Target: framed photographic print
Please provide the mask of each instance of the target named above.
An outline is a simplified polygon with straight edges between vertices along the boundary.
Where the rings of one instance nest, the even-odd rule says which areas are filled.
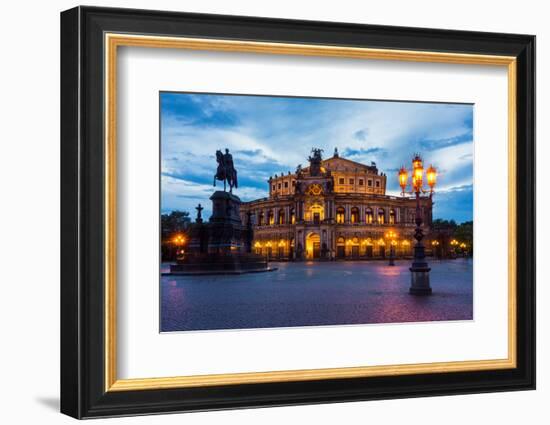
[[[534,36],[120,9],[78,7],[61,13],[61,159],[62,165],[61,412],[79,418],[530,389],[535,388],[535,234]]]

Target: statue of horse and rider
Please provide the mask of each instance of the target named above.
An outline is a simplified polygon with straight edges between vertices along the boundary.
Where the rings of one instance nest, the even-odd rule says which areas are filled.
[[[232,193],[233,187],[238,188],[237,172],[234,166],[233,162],[233,158],[228,149],[225,149],[225,154],[223,154],[221,150],[216,150],[216,159],[218,164],[217,171],[214,177],[213,186],[216,186],[216,180],[224,181],[224,191],[226,191],[226,186],[229,185],[229,192]]]

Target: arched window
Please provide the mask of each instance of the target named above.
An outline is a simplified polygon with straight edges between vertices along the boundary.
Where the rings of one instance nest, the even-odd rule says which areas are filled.
[[[396,220],[395,221],[396,214],[394,209],[390,209],[389,218],[389,224],[395,224]]]
[[[295,211],[296,210],[292,209],[291,208],[290,213],[291,224],[295,224],[296,219],[295,215]]]
[[[338,207],[336,213],[336,222],[339,224],[343,224],[345,220],[345,209],[342,207]]]
[[[280,224],[280,225],[285,223],[285,213],[283,209],[280,209],[278,213],[278,218],[277,223]]]
[[[273,225],[274,223],[274,214],[272,210],[270,210],[268,214],[268,223],[269,225]]]
[[[367,225],[368,224],[372,224],[373,222],[373,212],[371,208],[370,207],[366,209],[366,214],[365,216]]]
[[[385,222],[385,212],[382,208],[378,210],[378,224],[384,224]]]
[[[264,223],[264,213],[262,212],[261,211],[258,215],[258,226],[262,226]]]
[[[357,207],[353,207],[351,210],[351,214],[350,219],[351,219],[351,223],[358,223],[359,221],[359,210]]]

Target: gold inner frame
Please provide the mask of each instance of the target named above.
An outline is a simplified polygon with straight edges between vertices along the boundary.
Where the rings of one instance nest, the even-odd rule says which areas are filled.
[[[362,377],[491,370],[515,368],[517,363],[516,350],[516,135],[516,57],[504,56],[365,48],[208,39],[168,37],[106,33],[104,41],[105,45],[105,191],[105,381],[105,391],[120,391],[260,383]],[[508,287],[508,357],[504,359],[463,361],[334,368],[183,376],[122,379],[117,379],[116,269],[117,262],[116,249],[116,154],[117,50],[119,46],[239,52],[270,54],[316,56],[400,61],[502,66],[507,67],[508,77]]]

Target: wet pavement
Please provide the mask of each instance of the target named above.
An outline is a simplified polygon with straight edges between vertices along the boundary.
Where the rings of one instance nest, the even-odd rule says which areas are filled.
[[[233,329],[356,324],[463,320],[471,320],[473,316],[473,264],[471,258],[440,261],[428,260],[432,269],[430,276],[433,295],[421,297],[408,294],[410,283],[409,261],[396,261],[396,267],[390,267],[383,261],[361,262],[331,262],[271,263],[278,271],[255,274],[212,276],[161,276],[161,331],[174,331]]]

